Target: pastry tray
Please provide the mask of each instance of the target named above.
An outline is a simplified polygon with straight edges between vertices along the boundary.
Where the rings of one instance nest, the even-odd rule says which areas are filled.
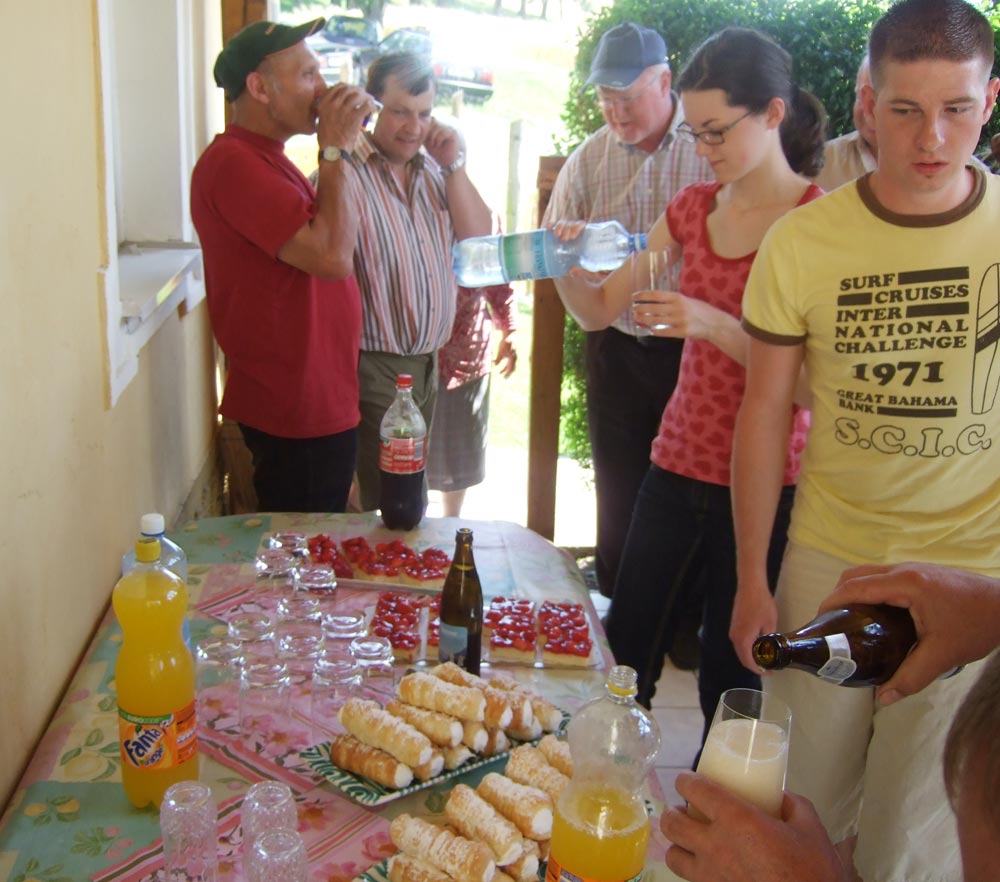
[[[335,764],[330,757],[330,741],[302,750],[299,755],[308,766],[348,798],[363,805],[376,806],[390,802],[412,793],[433,787],[481,768],[506,760],[509,755],[507,751],[488,757],[477,757],[452,770],[448,770],[426,781],[416,781],[404,788],[396,789],[387,788],[375,782],[342,769]],[[568,713],[562,710],[562,719],[555,733],[559,737],[564,734],[570,718]]]

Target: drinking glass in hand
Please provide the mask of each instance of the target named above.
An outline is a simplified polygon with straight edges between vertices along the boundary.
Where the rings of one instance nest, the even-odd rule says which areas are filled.
[[[783,701],[758,690],[741,688],[728,690],[722,695],[703,749],[697,771],[775,817],[780,817],[786,771],[791,720],[791,711]]]
[[[647,314],[648,309],[657,307],[657,303],[643,296],[651,291],[662,290],[670,290],[673,286],[670,279],[671,274],[670,253],[668,249],[650,249],[637,252],[631,257],[632,267],[633,312],[639,334],[648,335],[655,331],[670,329],[670,325],[663,322],[652,321]]]
[[[307,854],[301,835],[294,830],[284,828],[267,831],[259,835],[254,842],[246,860],[246,874],[247,882],[307,882],[308,876]]]
[[[217,814],[216,804],[209,787],[199,781],[183,781],[170,786],[164,796],[160,809],[160,822],[163,839],[164,865],[164,882],[216,882],[218,857]]]

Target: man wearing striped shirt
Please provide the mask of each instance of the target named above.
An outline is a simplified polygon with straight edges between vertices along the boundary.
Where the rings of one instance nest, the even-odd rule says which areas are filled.
[[[677,97],[671,90],[671,75],[662,36],[630,21],[611,28],[602,37],[594,54],[588,84],[594,84],[606,124],[574,151],[559,174],[543,223],[547,226],[561,219],[593,222],[616,219],[632,232],[647,232],[682,186],[711,178],[709,164],[696,156],[695,146],[676,138],[676,128],[683,118]],[[588,416],[597,501],[596,575],[601,593],[611,597],[637,491],[649,466],[650,447],[676,381],[683,340],[639,335],[630,309],[605,330],[587,331],[585,346]],[[560,292],[587,287],[587,280],[568,275],[555,281]]]
[[[465,172],[465,147],[459,132],[431,118],[436,85],[432,69],[425,60],[411,53],[395,53],[375,59],[368,71],[367,91],[384,104],[372,131],[361,136],[352,156],[360,207],[360,227],[354,258],[355,273],[362,295],[362,327],[359,377],[361,418],[357,470],[361,507],[368,511],[377,508],[379,492],[379,426],[395,395],[396,375],[403,372],[413,376],[413,396],[430,426],[437,389],[436,353],[452,334],[458,285],[452,271],[451,250],[455,240],[492,233],[492,213]]]

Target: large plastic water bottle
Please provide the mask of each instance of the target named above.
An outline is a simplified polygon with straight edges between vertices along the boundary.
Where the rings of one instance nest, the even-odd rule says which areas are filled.
[[[188,580],[187,563],[186,555],[182,548],[165,536],[165,523],[164,516],[159,513],[148,513],[143,515],[140,521],[140,532],[143,537],[157,538],[160,543],[160,562],[162,566],[174,573],[186,584]],[[126,575],[129,571],[135,567],[137,562],[134,548],[130,548],[122,557],[122,576]]]
[[[646,248],[646,234],[631,234],[616,220],[587,225],[579,237],[571,241],[561,241],[548,228],[529,232],[470,238],[456,243],[453,249],[453,265],[455,274],[460,284],[467,287],[478,287],[522,280],[561,277],[578,265],[591,272],[608,271],[617,268],[633,253]]]
[[[648,817],[641,794],[642,786],[661,743],[658,725],[635,700],[637,672],[628,666],[616,666],[609,672],[604,695],[585,705],[569,722],[568,739],[574,767],[573,778],[556,803],[546,882],[569,882],[582,879],[622,882],[638,878],[643,868],[650,830]]]

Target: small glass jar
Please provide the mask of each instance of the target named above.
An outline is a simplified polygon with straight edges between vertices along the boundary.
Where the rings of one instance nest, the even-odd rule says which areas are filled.
[[[363,689],[366,696],[382,702],[395,697],[395,675],[393,665],[393,655],[391,643],[387,638],[376,636],[355,637],[350,644],[350,652],[361,668],[362,672]]]

